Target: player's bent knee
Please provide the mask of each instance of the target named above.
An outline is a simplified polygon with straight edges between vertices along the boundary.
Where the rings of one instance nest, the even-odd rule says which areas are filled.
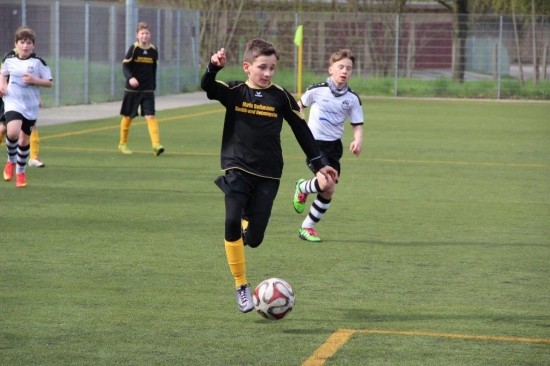
[[[249,247],[254,248],[256,248],[263,242],[264,236],[257,236],[253,237],[247,233],[246,238],[246,243]]]
[[[257,248],[259,245],[260,247],[261,241],[259,242],[252,242],[252,243],[247,240],[246,242],[247,246],[249,246],[251,248]]]

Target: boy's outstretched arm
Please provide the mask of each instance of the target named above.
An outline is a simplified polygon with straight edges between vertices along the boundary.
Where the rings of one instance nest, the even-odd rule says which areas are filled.
[[[210,62],[214,65],[220,67],[224,67],[226,63],[226,57],[225,50],[226,49],[222,48],[220,50],[211,56],[211,58]]]
[[[226,103],[226,99],[228,95],[228,84],[216,81],[216,74],[223,68],[226,63],[226,58],[225,49],[221,48],[219,51],[213,54],[201,79],[201,88],[207,93],[207,97],[211,100],[219,100],[224,106]]]
[[[300,146],[308,158],[310,163],[316,172],[322,174],[328,182],[333,181],[338,183],[338,174],[336,170],[329,166],[325,166],[322,161],[320,153],[312,133],[307,124],[306,121],[299,117],[296,119],[289,119],[289,123],[294,134]]]

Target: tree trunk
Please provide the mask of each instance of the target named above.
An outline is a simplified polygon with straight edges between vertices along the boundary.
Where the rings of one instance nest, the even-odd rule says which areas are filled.
[[[535,5],[534,0],[531,0],[532,16],[532,29],[533,51],[533,62],[534,76],[534,80],[535,84],[538,84],[540,78],[539,71],[539,67],[537,54],[536,35],[536,24],[535,9]]]
[[[517,28],[516,16],[514,6],[514,0],[512,2],[512,16],[514,32],[516,47],[517,57],[519,69],[520,77],[520,81],[523,86],[524,82],[524,74],[522,64],[521,55],[521,51],[519,43],[519,39],[518,35]]]
[[[235,32],[235,30],[240,20],[241,12],[242,14],[242,9],[244,5],[244,1],[241,0],[239,4],[235,18],[233,20],[233,25],[230,34],[229,34],[225,43],[225,47],[227,47],[230,45]]]
[[[466,41],[468,33],[468,0],[455,0],[454,7],[453,55],[453,68],[452,79],[453,81],[462,83],[464,82],[464,78],[466,62]]]
[[[547,74],[548,57],[549,53],[550,45],[548,44],[546,44],[543,49],[543,56],[542,69],[543,79],[546,80],[548,79]]]
[[[412,76],[412,72],[414,69],[414,63],[416,52],[416,23],[413,17],[409,27],[409,38],[407,50],[406,74],[406,76],[409,80]]]

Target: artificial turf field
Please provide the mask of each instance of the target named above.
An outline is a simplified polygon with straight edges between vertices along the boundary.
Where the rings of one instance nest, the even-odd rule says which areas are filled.
[[[299,240],[296,232],[304,216],[295,213],[291,204],[295,179],[310,176],[303,155],[287,124],[283,129],[285,170],[264,243],[257,249],[246,248],[248,278],[253,287],[267,277],[282,277],[294,286],[297,306],[287,318],[277,322],[265,320],[255,313],[239,314],[235,303],[234,284],[227,265],[223,246],[224,220],[223,195],[212,182],[220,173],[219,156],[223,111],[218,104],[158,112],[162,141],[167,153],[153,157],[144,119],[136,119],[130,134],[131,156],[118,153],[119,118],[41,127],[41,156],[47,165],[45,169],[27,168],[28,188],[16,190],[14,182],[0,183],[0,205],[3,217],[0,244],[0,365],[544,365],[550,362],[550,104],[428,100],[364,99],[365,121],[364,153],[358,159],[346,152],[342,161],[342,175],[328,213],[317,227],[324,242],[315,245]],[[348,147],[352,134],[348,124],[343,145]]]

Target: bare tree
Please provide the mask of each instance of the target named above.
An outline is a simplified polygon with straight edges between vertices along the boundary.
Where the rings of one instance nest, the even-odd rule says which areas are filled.
[[[522,5],[521,2],[524,0],[484,0],[476,3],[476,10],[478,11],[489,10],[498,14],[506,14],[511,13],[512,19],[516,52],[516,57],[519,69],[519,76],[521,84],[524,84],[524,80],[525,80],[523,67],[522,54],[518,29],[517,9],[518,7],[518,2],[521,9]]]
[[[468,16],[469,12],[468,7],[468,0],[435,0],[440,4],[453,13],[453,51],[452,55],[453,59],[452,64],[452,77],[453,81],[464,82],[465,69],[466,65],[466,42],[468,34]]]
[[[383,2],[362,1],[361,4],[363,11],[368,14],[375,14],[375,16],[369,23],[369,27],[366,31],[363,48],[367,50],[367,54],[370,59],[371,67],[378,76],[387,76],[391,71],[394,62],[398,62],[394,58],[394,52],[391,51],[394,49],[396,37],[400,39],[398,32],[403,28],[401,26],[397,26],[394,20],[396,15],[402,15],[408,0],[391,0]],[[382,26],[383,36],[377,35],[375,30],[377,21]],[[398,22],[402,23],[402,17],[400,17]]]
[[[520,76],[520,81],[523,86],[524,83],[524,75],[522,62],[521,57],[521,49],[520,47],[518,34],[516,17],[515,8],[514,3],[515,5],[515,0],[511,0],[512,14],[513,26],[514,30],[514,34],[516,46],[517,59],[519,68]]]
[[[535,0],[531,0],[531,17],[532,31],[533,53],[533,67],[535,75],[534,78],[535,83],[538,83],[540,78],[538,58],[537,47],[536,27],[535,4]]]
[[[524,82],[523,57],[528,56],[521,52],[521,40],[519,34],[517,22],[518,18],[517,14],[529,14],[531,17],[524,18],[522,24],[525,30],[530,37],[531,45],[531,56],[534,74],[534,82],[537,83],[540,79],[540,66],[544,67],[542,71],[546,78],[546,61],[544,57],[548,45],[540,44],[544,37],[545,21],[547,21],[550,13],[550,2],[546,0],[482,0],[483,6],[498,14],[511,14],[513,23],[517,58],[520,74],[520,80],[523,85]],[[542,54],[542,65],[540,64],[541,52]],[[537,24],[540,24],[539,29],[537,34]],[[524,50],[526,50],[526,43],[524,43]]]

